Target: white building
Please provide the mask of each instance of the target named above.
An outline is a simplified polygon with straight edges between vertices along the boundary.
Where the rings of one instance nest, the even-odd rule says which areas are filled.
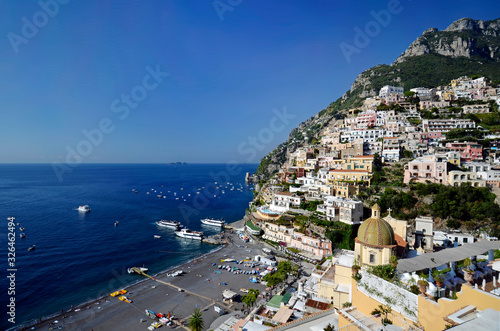
[[[404,93],[404,88],[402,87],[398,87],[387,85],[386,85],[381,88],[379,93],[379,97],[384,98],[385,98],[391,94],[397,94],[402,96]]]
[[[434,231],[434,235],[433,239],[435,244],[442,246],[459,245],[461,245],[474,242],[474,236],[469,234],[459,233],[448,233],[440,231]]]
[[[431,96],[431,89],[422,87],[416,87],[418,88],[413,88],[409,90],[416,93],[415,94],[419,97],[427,97]]]
[[[293,193],[289,192],[280,192],[275,194],[269,207],[271,211],[282,213],[287,211],[294,207],[299,207],[301,202],[301,197]]]
[[[341,133],[341,142],[352,142],[357,139],[363,139],[363,142],[376,142],[379,138],[388,137],[393,137],[393,133],[389,131],[382,129],[369,129],[365,130],[348,130]]]
[[[335,220],[336,216],[338,215],[341,222],[352,225],[355,224],[361,224],[363,221],[363,203],[359,201],[344,198],[342,197],[328,196],[324,198],[325,203],[323,208],[325,209],[327,220],[331,221]]]

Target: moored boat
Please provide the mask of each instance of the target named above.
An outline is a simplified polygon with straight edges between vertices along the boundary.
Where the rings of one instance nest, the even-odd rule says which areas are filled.
[[[84,206],[79,206],[77,210],[80,212],[90,212],[90,207],[87,205],[82,205]]]
[[[181,229],[181,225],[179,221],[178,221],[160,220],[160,221],[155,222],[158,226],[170,228],[177,230]]]
[[[183,238],[193,239],[198,240],[202,240],[203,238],[203,232],[196,231],[192,231],[188,229],[183,229],[179,231],[176,231],[175,233],[176,235]]]
[[[202,219],[201,222],[202,223],[206,225],[219,226],[221,227],[225,225],[225,221],[221,219],[220,220],[216,219],[206,218],[207,219]]]

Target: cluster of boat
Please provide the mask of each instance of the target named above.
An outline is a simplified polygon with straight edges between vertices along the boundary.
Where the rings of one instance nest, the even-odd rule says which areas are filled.
[[[183,227],[179,221],[161,220],[155,223],[159,226],[174,229],[176,235],[182,238],[194,239],[195,240],[202,240],[204,235],[202,231],[193,231]],[[201,220],[201,223],[207,225],[222,227],[225,225],[225,221],[221,219],[222,220],[207,218]]]

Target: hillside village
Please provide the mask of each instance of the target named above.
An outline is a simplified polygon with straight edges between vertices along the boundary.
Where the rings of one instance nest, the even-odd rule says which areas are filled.
[[[294,260],[299,259],[317,264],[313,273],[299,281],[298,291],[292,297],[293,305],[283,305],[296,314],[304,304],[307,312],[312,310],[323,317],[336,312],[339,329],[378,329],[389,320],[403,330],[442,330],[474,320],[487,328],[497,325],[500,301],[499,274],[500,243],[498,239],[500,208],[497,202],[500,189],[500,116],[498,110],[500,87],[484,77],[464,77],[452,80],[448,85],[435,88],[418,87],[405,92],[402,87],[387,85],[381,88],[378,95],[366,98],[361,107],[349,109],[344,119],[333,119],[322,128],[318,137],[311,139],[304,135],[305,144],[286,154],[286,162],[266,181],[260,180],[247,215],[246,230]],[[293,321],[276,329],[294,329]]]

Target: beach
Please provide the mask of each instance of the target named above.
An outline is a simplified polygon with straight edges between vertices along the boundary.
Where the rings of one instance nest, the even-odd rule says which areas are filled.
[[[235,303],[223,302],[222,292],[227,289],[242,295],[241,288],[254,288],[263,292],[267,287],[259,283],[251,283],[247,274],[234,274],[228,271],[216,268],[221,264],[239,268],[243,270],[254,270],[249,266],[232,262],[221,262],[221,259],[229,259],[241,260],[247,258],[253,259],[255,255],[262,254],[260,243],[251,242],[245,243],[234,233],[227,233],[229,243],[216,251],[197,258],[185,264],[171,270],[154,275],[152,279],[136,275],[144,280],[126,288],[126,297],[130,299],[131,303],[121,301],[116,297],[107,296],[99,300],[78,306],[33,326],[34,330],[55,330],[60,328],[68,330],[145,330],[155,321],[146,315],[145,310],[166,314],[170,313],[177,317],[179,323],[187,324],[187,319],[197,306],[203,313],[204,329],[208,329],[219,316],[213,306],[217,306],[232,314],[239,312],[239,317],[244,315],[240,312],[247,307],[238,298]],[[170,277],[166,275],[177,270],[184,270],[183,274],[176,277]],[[235,227],[242,226],[244,222],[240,221],[229,226]],[[181,325],[171,327],[181,329]],[[31,325],[25,329],[32,329]]]

